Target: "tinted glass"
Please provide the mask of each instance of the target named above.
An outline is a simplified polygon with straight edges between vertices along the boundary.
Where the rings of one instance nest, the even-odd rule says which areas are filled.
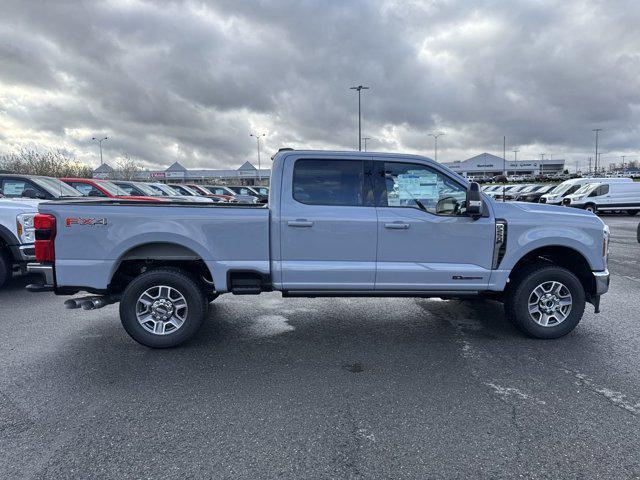
[[[416,164],[385,162],[384,167],[384,175],[386,188],[383,193],[382,205],[401,207],[417,207],[417,199],[430,213],[447,215],[458,213],[466,199],[466,188],[445,175],[427,166]]]
[[[352,206],[362,206],[364,197],[363,193],[364,183],[363,162],[359,161],[313,160],[299,160],[295,163],[293,177],[293,198],[302,203],[316,205]]]
[[[55,197],[78,197],[82,195],[79,192],[65,183],[61,181],[56,178],[44,177],[34,177],[33,182],[37,184],[46,190],[50,193]]]
[[[5,179],[2,184],[2,194],[7,197],[20,197],[25,189],[30,189],[43,196],[46,195],[44,191],[27,181],[18,179]]]
[[[92,185],[78,182],[69,182],[71,186],[81,193],[85,196],[97,196],[104,197],[105,195],[99,190]]]

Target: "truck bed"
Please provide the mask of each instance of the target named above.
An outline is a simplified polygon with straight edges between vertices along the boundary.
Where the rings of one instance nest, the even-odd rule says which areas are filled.
[[[269,210],[263,206],[206,204],[142,202],[115,200],[74,200],[61,202],[45,202],[40,205],[40,212],[55,216],[57,229],[55,244],[56,283],[58,287],[70,287],[81,286],[96,290],[106,289],[121,261],[141,245],[155,244],[159,249],[173,244],[184,254],[191,253],[205,262],[212,273],[216,287],[225,288],[228,270],[250,268],[264,274],[269,274]]]

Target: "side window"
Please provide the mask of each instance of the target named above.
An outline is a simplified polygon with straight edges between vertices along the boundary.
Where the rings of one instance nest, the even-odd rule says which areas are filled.
[[[573,193],[578,190],[581,186],[582,185],[573,185],[565,192],[565,196]]]
[[[403,163],[384,162],[384,180],[385,186],[382,190],[381,206],[418,208],[422,206],[430,213],[441,215],[454,215],[460,213],[466,198],[466,188],[452,179],[436,170],[424,165]]]
[[[2,190],[0,193],[7,197],[21,197],[23,192],[27,189],[33,190],[44,198],[47,195],[39,188],[27,181],[18,179],[5,179],[2,184]]]
[[[364,165],[363,161],[341,160],[324,160],[302,159],[295,162],[293,176],[293,198],[302,203],[314,205],[353,206],[364,206]]]
[[[80,192],[83,196],[87,196],[104,197],[105,195],[99,190],[92,185],[78,182],[71,182],[71,186]]]
[[[610,185],[606,184],[598,186],[589,196],[591,196],[589,197],[606,195],[609,191],[609,186]]]

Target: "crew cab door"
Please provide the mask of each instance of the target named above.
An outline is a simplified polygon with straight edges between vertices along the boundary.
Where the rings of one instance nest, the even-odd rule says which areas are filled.
[[[492,264],[495,229],[492,215],[475,220],[458,212],[459,205],[466,199],[466,187],[432,165],[391,161],[374,161],[375,184],[378,219],[378,242],[376,290],[476,290],[485,288],[488,283]],[[416,199],[422,204],[426,211],[420,208]]]
[[[280,236],[282,284],[285,290],[373,290],[375,281],[377,219],[372,188],[370,162],[357,158],[315,159],[305,157],[286,162],[282,176],[293,181],[283,181],[281,197]]]

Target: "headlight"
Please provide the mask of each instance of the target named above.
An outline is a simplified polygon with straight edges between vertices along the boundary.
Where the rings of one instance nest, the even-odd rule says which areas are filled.
[[[17,215],[16,220],[17,225],[16,226],[19,239],[21,243],[26,244],[35,243],[35,236],[34,219],[35,213],[29,214],[21,214]]]

